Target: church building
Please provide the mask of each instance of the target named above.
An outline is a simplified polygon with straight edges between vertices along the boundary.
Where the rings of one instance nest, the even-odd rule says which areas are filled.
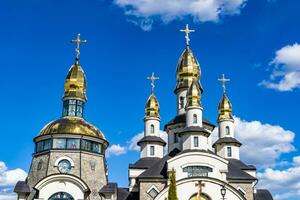
[[[104,135],[99,129],[84,119],[84,109],[87,101],[86,90],[86,78],[83,70],[79,62],[79,46],[87,40],[80,40],[80,35],[72,42],[77,43],[75,63],[71,67],[65,79],[62,114],[61,118],[47,124],[34,139],[35,147],[28,176],[25,181],[19,181],[14,188],[19,200],[167,200],[170,183],[170,175],[175,172],[177,195],[179,200],[273,200],[272,196],[269,191],[255,188],[258,182],[255,166],[246,164],[240,160],[240,148],[242,144],[235,137],[234,122],[232,106],[226,91],[226,82],[230,80],[223,74],[219,80],[222,82],[223,92],[218,108],[217,127],[204,116],[204,109],[201,102],[204,89],[201,84],[201,68],[190,47],[189,40],[189,34],[195,31],[189,29],[188,24],[185,29],[180,31],[186,33],[186,46],[177,64],[175,93],[177,103],[176,116],[163,126],[168,137],[167,142],[162,138],[160,120],[160,107],[154,91],[154,81],[158,79],[154,74],[147,78],[151,80],[152,91],[146,103],[144,121],[144,137],[136,143],[140,148],[140,159],[129,165],[128,170],[129,188],[119,188],[117,183],[112,183],[108,181],[105,152],[109,144]],[[218,132],[218,139],[213,141],[212,134],[216,128]]]

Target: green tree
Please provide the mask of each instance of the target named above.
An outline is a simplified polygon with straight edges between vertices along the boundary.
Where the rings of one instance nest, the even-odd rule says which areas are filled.
[[[176,173],[174,169],[172,169],[170,178],[170,182],[168,194],[168,200],[178,200],[176,188]]]

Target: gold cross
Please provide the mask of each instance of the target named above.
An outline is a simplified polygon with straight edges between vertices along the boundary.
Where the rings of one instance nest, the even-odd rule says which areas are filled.
[[[71,43],[77,43],[77,46],[75,52],[76,50],[76,61],[80,60],[79,59],[80,49],[80,44],[83,43],[87,43],[87,40],[81,40],[80,37],[80,33],[78,33],[77,36],[76,40],[71,40]]]
[[[186,34],[185,39],[186,37],[186,45],[189,46],[189,42],[190,40],[189,35],[191,32],[195,32],[195,30],[193,30],[189,29],[189,25],[187,24],[186,23],[186,28],[179,31],[181,32],[185,32]]]
[[[224,94],[225,92],[226,94],[226,82],[229,82],[230,80],[231,79],[226,79],[225,76],[225,74],[222,74],[222,77],[217,80],[220,81],[222,84]]]
[[[151,80],[151,85],[152,91],[151,89],[152,93],[154,93],[155,81],[160,79],[158,78],[160,77],[156,77],[154,74],[154,71],[151,76],[146,78],[149,80]]]
[[[198,200],[200,200],[200,199],[202,192],[202,187],[205,187],[205,184],[201,181],[197,181],[199,182],[194,185],[197,187],[199,187],[198,196]]]

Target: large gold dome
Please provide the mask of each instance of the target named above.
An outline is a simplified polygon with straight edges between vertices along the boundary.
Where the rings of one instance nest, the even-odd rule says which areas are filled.
[[[70,134],[88,136],[99,138],[105,140],[106,140],[104,134],[98,129],[93,125],[81,118],[77,117],[64,117],[57,120],[51,122],[44,127],[41,131],[39,135],[40,136],[46,135],[61,134]]]

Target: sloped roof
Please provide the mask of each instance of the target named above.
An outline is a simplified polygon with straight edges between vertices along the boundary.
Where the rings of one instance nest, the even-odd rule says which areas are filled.
[[[273,198],[271,194],[268,190],[259,189],[259,191],[258,189],[254,196],[254,200],[273,200]]]
[[[236,159],[228,159],[229,162],[228,167],[227,180],[231,180],[248,181],[248,180],[251,181],[257,180],[256,178],[243,171],[244,170],[256,170],[252,167],[254,166],[249,166],[245,164],[241,161]]]
[[[133,164],[129,164],[129,168],[140,169],[147,169],[153,165],[158,161],[160,160],[160,158],[154,157],[144,157],[146,158],[142,158],[137,161]]]
[[[219,138],[213,145],[214,148],[216,146],[214,145],[221,144],[225,144],[223,143],[230,144],[235,144],[239,146],[240,146],[243,144],[241,143],[236,139],[232,137],[225,137],[223,138]]]
[[[147,142],[159,143],[163,145],[164,147],[166,144],[166,143],[162,138],[155,136],[146,136],[144,137],[136,143],[139,145],[142,143]]]

